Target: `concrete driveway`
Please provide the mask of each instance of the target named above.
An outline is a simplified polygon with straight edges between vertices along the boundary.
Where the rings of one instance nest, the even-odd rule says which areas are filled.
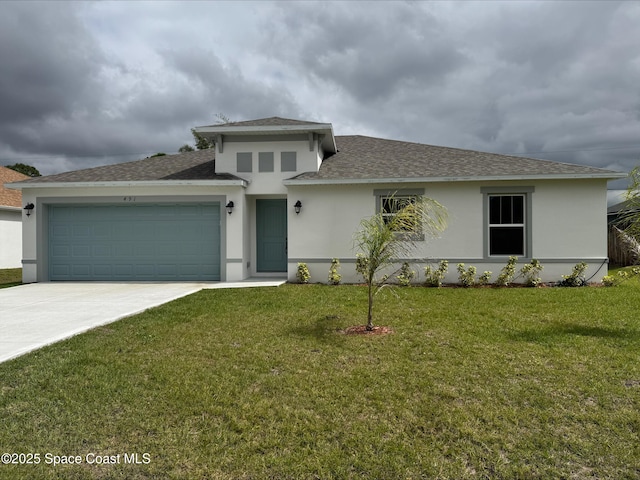
[[[196,292],[204,288],[235,288],[259,286],[276,286],[282,284],[283,280],[269,280],[265,280],[230,283],[203,284],[199,283],[37,283],[8,288],[0,289],[0,363],[44,346],[115,321]]]

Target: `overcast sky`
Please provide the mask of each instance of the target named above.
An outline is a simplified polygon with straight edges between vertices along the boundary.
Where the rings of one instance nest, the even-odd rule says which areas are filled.
[[[216,113],[236,121],[276,116],[332,123],[336,134],[358,134],[556,160],[627,171],[640,162],[640,2],[598,1],[337,2],[290,1],[245,2],[0,2],[0,164],[27,163],[47,174],[142,158],[157,152],[175,153],[184,143],[194,143],[189,128],[217,123]]]

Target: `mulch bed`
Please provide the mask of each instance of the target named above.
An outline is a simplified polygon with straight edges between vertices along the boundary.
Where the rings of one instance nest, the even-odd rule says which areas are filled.
[[[384,335],[389,334],[395,332],[390,327],[384,326],[374,326],[372,330],[367,330],[366,325],[358,325],[349,327],[341,331],[346,335]]]

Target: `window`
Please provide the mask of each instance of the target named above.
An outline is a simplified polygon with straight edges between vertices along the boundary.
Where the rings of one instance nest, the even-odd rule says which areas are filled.
[[[297,156],[296,152],[281,152],[281,172],[295,172],[297,169]]]
[[[258,157],[259,155],[258,161],[259,159],[258,172],[274,172],[274,156],[273,152],[259,152]]]
[[[489,195],[489,255],[506,255],[525,256],[525,195]]]
[[[238,152],[237,155],[237,172],[252,172],[252,152]]]
[[[381,213],[385,222],[388,223],[398,211],[410,204],[415,203],[418,198],[424,196],[425,190],[420,187],[415,189],[402,189],[398,190],[384,189],[377,189],[372,192],[376,198],[376,213]],[[422,231],[420,222],[417,222],[413,225],[408,225],[398,230],[398,236],[413,240],[424,240],[424,235]]]
[[[412,204],[416,204],[416,196],[380,196],[380,211],[386,224],[389,223],[393,218],[397,212]],[[399,231],[410,232],[416,231],[417,226],[416,222],[412,225],[405,225],[399,229]]]

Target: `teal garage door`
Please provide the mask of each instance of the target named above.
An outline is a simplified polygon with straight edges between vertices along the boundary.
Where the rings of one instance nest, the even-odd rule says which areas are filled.
[[[49,280],[87,281],[220,281],[220,203],[203,204],[146,204],[112,205],[50,205],[48,219],[49,260]]]

